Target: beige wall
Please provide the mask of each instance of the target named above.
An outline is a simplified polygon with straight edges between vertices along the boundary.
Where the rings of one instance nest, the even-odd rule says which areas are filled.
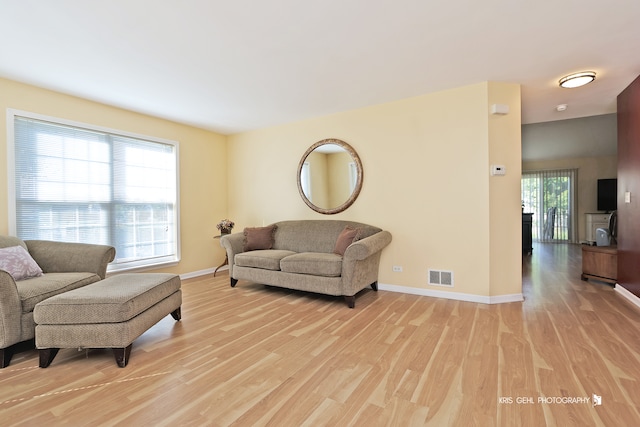
[[[346,152],[326,154],[329,174],[329,189],[330,199],[328,208],[333,208],[343,205],[351,196],[350,185],[349,166],[353,161],[353,160],[350,154]]]
[[[489,115],[489,163],[493,165],[506,165],[506,176],[495,176],[490,178],[490,248],[491,252],[490,269],[490,277],[491,295],[511,294],[516,287],[521,293],[522,263],[521,174],[521,107],[519,86],[505,84],[489,83],[488,104],[507,104],[510,110],[508,115]],[[517,246],[513,245],[517,240]]]
[[[518,85],[483,83],[333,115],[226,137],[207,131],[6,80],[0,79],[0,107],[17,109],[147,135],[180,141],[180,165],[182,261],[178,266],[162,270],[185,274],[213,267],[222,261],[224,254],[213,238],[217,221],[228,216],[237,223],[236,230],[286,219],[323,218],[342,218],[370,223],[391,231],[395,239],[383,253],[380,275],[380,284],[489,297],[521,293],[520,228],[520,97]],[[304,204],[297,191],[296,174],[300,158],[311,144],[325,138],[342,138],[356,149],[364,166],[362,193],[351,208],[336,216],[326,216],[315,213]],[[455,285],[453,289],[427,285],[428,268],[454,271]],[[0,175],[0,232],[8,232],[6,172]],[[6,165],[6,120],[0,123],[0,164]],[[491,116],[488,109],[492,103],[508,104],[512,110],[507,116]],[[489,177],[489,164],[504,164],[509,172],[503,177]],[[393,265],[403,266],[403,273],[392,273]]]
[[[549,170],[571,168],[578,168],[577,197],[578,225],[578,231],[579,241],[584,241],[586,238],[586,232],[585,213],[597,212],[597,179],[604,178],[615,178],[617,175],[617,156],[609,156],[605,157],[593,157],[567,158],[552,160],[529,161],[522,163],[522,171]]]
[[[483,83],[474,85],[295,123],[229,136],[229,214],[240,227],[262,225],[286,219],[322,218],[350,219],[376,225],[393,233],[393,243],[383,251],[379,283],[484,296],[521,294],[520,135],[520,94],[518,85]],[[361,158],[364,170],[362,191],[353,206],[342,213],[329,217],[315,213],[306,206],[298,194],[296,183],[297,166],[306,149],[315,142],[327,138],[339,138],[353,146]],[[455,287],[451,289],[427,285],[428,268],[454,271]],[[491,116],[488,111],[492,103],[508,104],[512,110],[507,116]],[[490,162],[506,165],[508,173],[505,177],[489,177]],[[391,272],[394,265],[403,266],[403,273]]]
[[[326,208],[330,207],[329,196],[329,183],[327,159],[326,154],[314,151],[308,155],[306,160],[309,164],[310,170],[310,178],[311,202],[316,206]]]
[[[177,266],[160,270],[182,274],[206,269],[220,264],[224,258],[224,253],[213,236],[217,234],[216,223],[227,216],[227,188],[226,137],[212,132],[120,109],[0,78],[0,110],[6,116],[6,108],[20,110],[146,135],[178,141],[180,161],[180,217],[182,260]],[[6,167],[7,139],[6,119],[2,119],[0,125],[0,232],[5,235],[8,231],[7,178]]]
[[[315,206],[325,209],[332,209],[342,205],[348,200],[351,195],[349,183],[349,164],[352,160],[351,156],[348,152],[330,153],[326,153],[315,151],[307,156],[306,160],[309,164],[310,168],[311,201]]]

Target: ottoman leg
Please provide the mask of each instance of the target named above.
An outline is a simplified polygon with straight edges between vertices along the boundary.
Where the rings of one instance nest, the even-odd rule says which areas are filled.
[[[117,363],[119,367],[123,368],[127,365],[129,358],[131,352],[132,344],[131,344],[125,348],[113,348],[113,352]]]
[[[39,349],[39,368],[47,368],[51,363],[57,354],[59,350],[58,348],[49,348],[45,349]]]
[[[172,312],[171,311],[171,315],[176,321],[180,321],[181,319],[181,307],[178,307],[177,309]]]

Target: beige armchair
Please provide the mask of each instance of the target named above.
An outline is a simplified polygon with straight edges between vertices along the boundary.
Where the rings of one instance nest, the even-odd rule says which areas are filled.
[[[35,336],[35,324],[33,318],[33,310],[36,304],[52,296],[96,282],[105,278],[107,266],[115,257],[115,248],[105,245],[55,242],[38,240],[23,241],[15,237],[7,236],[0,236],[0,248],[22,246],[42,269],[43,275],[16,281],[9,272],[0,269],[0,369],[8,366],[14,353],[23,347],[32,347],[31,342]]]

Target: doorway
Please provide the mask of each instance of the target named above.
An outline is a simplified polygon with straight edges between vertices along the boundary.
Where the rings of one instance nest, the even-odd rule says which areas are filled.
[[[577,169],[560,169],[556,170],[522,171],[521,192],[523,212],[533,213],[532,240],[540,242],[567,242],[574,243],[578,242],[576,211],[576,193]]]

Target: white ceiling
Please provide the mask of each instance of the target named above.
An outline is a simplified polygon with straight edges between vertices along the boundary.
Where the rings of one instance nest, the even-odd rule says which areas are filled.
[[[540,0],[527,2],[518,0],[272,0],[236,1],[202,0],[113,0],[96,2],[83,0],[0,0],[0,76],[144,113],[225,133],[234,133],[372,105],[486,81],[508,82],[522,84],[523,123],[534,123],[616,112],[616,96],[640,73],[640,0]],[[580,89],[558,89],[557,80],[565,74],[586,70],[597,71],[597,81]],[[555,112],[556,104],[569,104],[565,113]]]

